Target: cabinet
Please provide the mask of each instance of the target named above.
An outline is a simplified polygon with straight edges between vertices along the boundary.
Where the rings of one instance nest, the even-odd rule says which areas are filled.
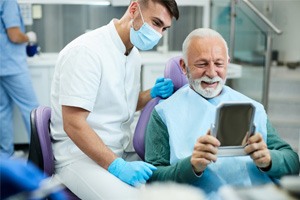
[[[152,88],[155,82],[158,77],[163,77],[164,73],[165,64],[170,58],[181,55],[181,52],[174,52],[162,53],[154,52],[148,51],[150,52],[145,52],[141,53],[142,59],[141,80],[141,88],[142,90],[146,90]]]

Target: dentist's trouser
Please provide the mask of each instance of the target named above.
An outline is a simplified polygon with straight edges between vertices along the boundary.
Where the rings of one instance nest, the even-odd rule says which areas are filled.
[[[56,169],[56,176],[60,179],[63,184],[67,186],[70,190],[80,198],[86,200],[137,200],[139,190],[126,184],[103,168],[98,165],[93,161],[89,158],[86,157],[64,167]]]
[[[37,107],[38,105],[37,99],[34,91],[29,71],[21,73],[12,75],[0,76],[0,138],[0,155],[4,154],[8,155],[12,155],[14,151],[13,136],[13,104],[17,105],[22,115],[29,138],[30,138],[30,113],[32,109]],[[17,130],[19,127],[16,127]]]

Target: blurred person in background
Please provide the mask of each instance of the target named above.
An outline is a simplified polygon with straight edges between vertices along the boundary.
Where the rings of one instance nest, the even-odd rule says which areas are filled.
[[[10,156],[14,153],[13,130],[13,105],[16,104],[22,114],[28,135],[30,138],[30,113],[32,109],[38,106],[38,102],[34,91],[27,63],[26,46],[28,42],[36,42],[36,36],[34,32],[29,32],[25,34],[25,29],[20,10],[17,0],[0,0],[0,16],[1,20],[0,31],[0,128],[0,156],[5,154]]]

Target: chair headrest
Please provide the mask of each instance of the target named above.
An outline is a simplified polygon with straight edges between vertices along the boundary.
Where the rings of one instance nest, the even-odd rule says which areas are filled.
[[[146,105],[142,111],[136,126],[134,135],[133,140],[133,145],[136,152],[140,157],[143,161],[144,160],[145,148],[145,134],[148,122],[150,118],[153,109],[154,109],[155,105],[157,105],[161,99],[160,97],[156,97],[156,98],[150,100]],[[169,78],[173,81],[174,87],[174,92],[183,86],[188,83],[188,81],[186,77],[183,73],[180,66],[179,62],[181,57],[179,55],[178,57],[174,57],[169,60],[168,61],[165,68],[164,75],[165,78]]]
[[[176,56],[178,57],[174,57],[169,60],[168,61],[165,68],[164,75],[165,78],[169,78],[173,81],[174,87],[174,92],[176,91],[183,86],[188,83],[187,77],[186,76],[182,71],[181,67],[180,66],[180,62],[181,56]]]

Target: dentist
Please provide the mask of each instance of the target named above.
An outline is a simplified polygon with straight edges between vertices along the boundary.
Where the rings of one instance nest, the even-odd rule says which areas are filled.
[[[60,53],[55,69],[51,92],[51,105],[52,109],[51,126],[56,174],[67,187],[81,199],[137,199],[137,186],[145,183],[151,176],[156,167],[141,161],[134,161],[126,151],[131,140],[131,133],[130,126],[133,120],[135,111],[142,109],[149,100],[157,96],[168,97],[173,93],[173,83],[167,79],[158,79],[152,89],[140,93],[140,81],[141,57],[138,50],[150,50],[158,43],[164,31],[168,29],[171,25],[173,17],[178,19],[179,11],[175,0],[137,0],[131,2],[126,12],[121,19],[113,19],[109,24],[87,33],[77,38],[65,47]]]

